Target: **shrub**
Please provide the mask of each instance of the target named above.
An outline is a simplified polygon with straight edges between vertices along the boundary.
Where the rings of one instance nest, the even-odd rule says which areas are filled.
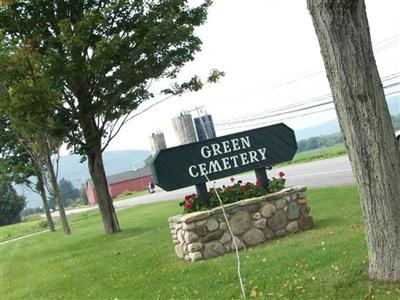
[[[48,227],[48,223],[47,220],[43,219],[44,220],[39,221],[37,224],[39,228],[46,228]]]
[[[267,187],[263,187],[258,180],[255,184],[248,182],[244,184],[240,181],[231,185],[225,186],[225,185],[220,188],[211,188],[208,192],[209,201],[207,206],[202,202],[195,193],[191,194],[185,196],[184,200],[178,204],[183,207],[185,213],[189,213],[198,211],[211,209],[221,205],[216,194],[216,191],[220,197],[223,204],[230,204],[245,199],[262,196],[271,193],[277,192],[283,189],[285,184],[284,173],[280,171],[279,178],[272,178]]]

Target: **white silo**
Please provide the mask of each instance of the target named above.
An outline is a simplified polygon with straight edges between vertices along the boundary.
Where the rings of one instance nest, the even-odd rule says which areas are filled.
[[[155,132],[157,133],[152,133],[152,135],[150,137],[150,143],[153,156],[154,155],[159,151],[166,148],[166,144],[164,136],[165,135],[161,132]]]
[[[186,112],[182,112],[179,116],[172,119],[173,127],[176,135],[180,144],[185,144],[195,142],[197,141],[196,134],[191,114]]]

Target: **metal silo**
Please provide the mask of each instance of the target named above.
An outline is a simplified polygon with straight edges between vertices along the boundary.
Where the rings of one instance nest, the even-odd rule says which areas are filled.
[[[177,137],[180,144],[185,144],[195,142],[197,141],[196,135],[191,114],[185,112],[180,114],[181,115],[172,119],[173,127]]]
[[[215,138],[216,134],[212,116],[208,114],[194,118],[194,120],[197,136],[199,141],[203,141],[209,139]]]
[[[166,148],[166,144],[164,136],[165,135],[161,132],[155,132],[157,133],[152,133],[152,135],[150,137],[150,142],[152,153],[153,155],[159,151]]]

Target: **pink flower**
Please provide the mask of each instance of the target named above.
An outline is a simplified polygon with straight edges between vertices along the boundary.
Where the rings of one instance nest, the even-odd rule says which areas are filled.
[[[192,196],[190,195],[186,195],[185,197],[185,201],[189,201],[190,200]]]
[[[256,181],[256,185],[259,186],[263,185],[262,184],[261,180],[257,179]]]
[[[285,173],[282,171],[280,171],[278,175],[280,176],[278,177],[282,177],[281,178],[285,176]]]
[[[191,203],[187,202],[185,204],[185,208],[188,209],[192,209],[192,207],[193,207]]]

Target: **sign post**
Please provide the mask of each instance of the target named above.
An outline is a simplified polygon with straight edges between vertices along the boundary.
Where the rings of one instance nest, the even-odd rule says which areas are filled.
[[[266,170],[265,168],[260,168],[255,170],[256,179],[258,180],[263,187],[267,187],[268,185],[268,179],[267,175]]]
[[[297,144],[293,130],[284,124],[280,123],[273,125],[224,136],[216,138],[161,150],[155,156],[151,164],[152,172],[155,184],[167,191],[175,190],[195,184],[198,197],[207,204],[208,196],[206,184],[206,176],[211,180],[222,178],[249,171],[254,170],[258,179],[265,188],[268,184],[266,168],[281,162],[292,160],[297,150]]]
[[[195,185],[197,194],[199,199],[203,202],[203,203],[208,204],[208,199],[209,201],[208,194],[206,183],[200,183],[202,184],[197,184]]]

